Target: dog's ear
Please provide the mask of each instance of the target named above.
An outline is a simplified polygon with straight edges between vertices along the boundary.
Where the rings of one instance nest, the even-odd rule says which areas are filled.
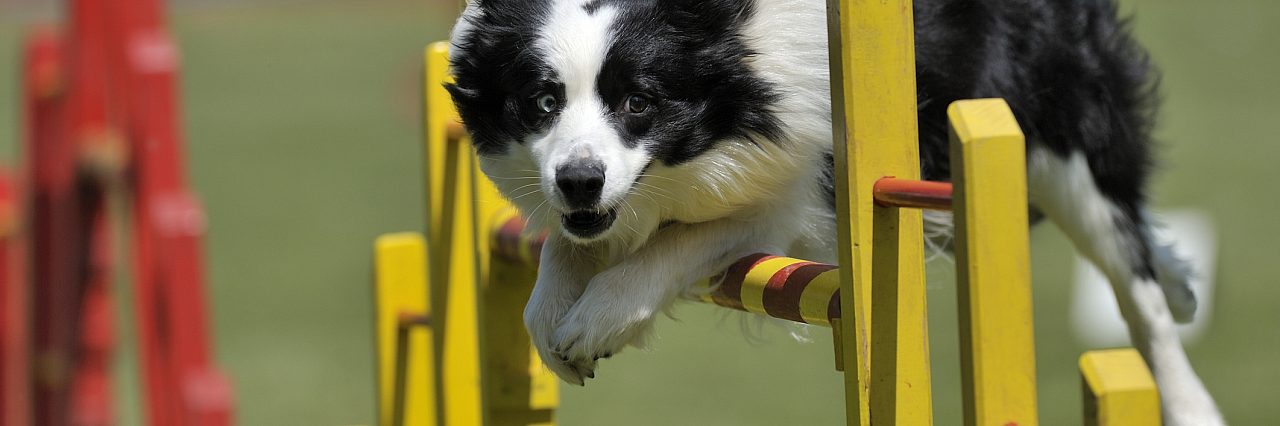
[[[527,9],[531,7],[540,7],[545,6],[546,0],[468,0],[466,8],[477,7],[483,10],[492,11],[516,9]]]
[[[478,91],[462,87],[455,83],[445,83],[444,87],[451,97],[455,105],[460,107],[465,105],[469,105],[479,100],[480,95]]]
[[[697,32],[716,32],[728,28],[736,27],[751,15],[752,2],[747,0],[657,0],[658,10],[668,11],[671,24],[682,30]]]

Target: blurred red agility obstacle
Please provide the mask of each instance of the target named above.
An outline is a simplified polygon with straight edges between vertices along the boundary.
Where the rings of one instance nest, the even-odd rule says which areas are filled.
[[[148,425],[230,425],[232,400],[230,386],[212,362],[205,311],[202,246],[205,223],[203,209],[186,186],[178,106],[177,51],[166,28],[160,0],[70,0],[67,5],[68,24],[60,29],[44,28],[32,31],[26,42],[24,64],[25,162],[16,181],[0,175],[0,360],[0,425],[111,425],[114,421],[110,365],[115,344],[111,282],[120,260],[114,250],[112,225],[121,224],[110,212],[126,211],[131,216],[134,311],[145,416]],[[30,264],[29,281],[22,268]],[[130,209],[111,208],[118,203]]]

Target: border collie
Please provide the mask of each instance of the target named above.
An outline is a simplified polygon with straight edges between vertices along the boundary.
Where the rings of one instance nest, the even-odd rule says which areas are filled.
[[[835,237],[826,3],[814,0],[472,0],[452,31],[451,70],[457,81],[448,87],[477,151],[482,170],[537,228],[552,230],[543,248],[536,285],[523,318],[542,360],[565,381],[580,385],[593,376],[598,361],[642,340],[656,316],[701,279],[720,271],[741,255],[763,251],[828,262],[834,261]],[[1175,331],[1175,320],[1190,320],[1197,305],[1187,280],[1190,269],[1165,246],[1154,242],[1144,192],[1153,164],[1151,129],[1154,115],[1156,78],[1145,51],[1132,40],[1112,0],[917,0],[914,5],[922,177],[949,180],[946,107],[958,99],[997,97],[1007,99],[1027,136],[1029,195],[1033,217],[1048,217],[1109,277],[1134,341],[1150,366],[1160,388],[1166,424],[1207,425],[1223,423],[1213,401],[1190,366]],[[927,234],[948,235],[949,215],[928,215]]]

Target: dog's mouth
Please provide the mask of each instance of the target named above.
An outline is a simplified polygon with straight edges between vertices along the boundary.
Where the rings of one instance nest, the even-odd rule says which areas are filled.
[[[602,212],[591,210],[578,210],[562,215],[562,224],[565,230],[576,237],[584,239],[589,239],[599,235],[609,228],[617,217],[616,210],[610,209],[606,212]]]

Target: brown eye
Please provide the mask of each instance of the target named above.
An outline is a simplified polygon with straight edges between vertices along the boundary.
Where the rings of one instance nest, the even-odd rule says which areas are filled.
[[[535,105],[541,112],[546,113],[554,112],[558,107],[559,102],[555,95],[548,93],[543,93],[534,98]]]
[[[648,109],[650,101],[645,96],[637,94],[630,94],[626,101],[625,108],[629,113],[639,114],[644,112]]]

